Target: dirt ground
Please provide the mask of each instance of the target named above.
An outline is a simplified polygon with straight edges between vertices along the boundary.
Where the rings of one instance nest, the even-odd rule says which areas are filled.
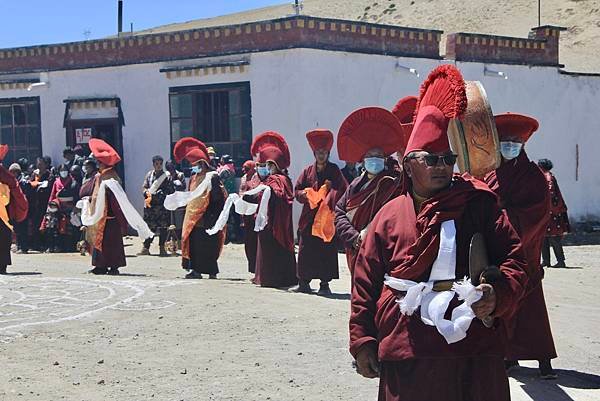
[[[138,239],[127,239],[128,266],[120,277],[96,277],[85,273],[91,259],[73,254],[15,255],[9,276],[0,277],[0,400],[187,400],[376,400],[377,381],[360,378],[352,369],[348,351],[349,275],[341,257],[341,278],[332,285],[334,296],[329,298],[254,287],[250,282],[242,245],[227,245],[220,262],[221,273],[218,280],[184,281],[178,258],[134,257],[140,246]],[[565,401],[600,400],[600,307],[598,294],[600,246],[580,246],[566,248],[568,262],[574,269],[549,269],[544,284],[559,357],[554,363],[560,376],[557,381],[539,381],[535,364],[528,363],[511,377],[512,400]]]

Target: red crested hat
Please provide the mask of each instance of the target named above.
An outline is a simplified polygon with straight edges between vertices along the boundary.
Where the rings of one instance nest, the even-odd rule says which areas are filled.
[[[254,138],[251,148],[251,154],[254,155],[258,154],[258,163],[265,163],[269,161],[275,162],[280,169],[285,169],[290,166],[291,160],[289,149],[285,140],[281,134],[273,131],[268,131],[258,135],[258,136]]]
[[[306,137],[313,152],[317,150],[324,149],[330,151],[334,143],[333,134],[330,130],[324,129],[315,129],[307,132]]]
[[[175,145],[173,152],[176,163],[181,163],[185,159],[192,164],[194,164],[201,160],[209,161],[208,151],[204,143],[196,138],[190,137],[181,138]]]
[[[9,150],[9,146],[6,144],[1,144],[0,147],[0,161],[4,160]]]
[[[525,115],[513,113],[503,113],[505,114],[496,115],[494,118],[499,138],[500,141],[518,137],[524,144],[540,126],[537,120],[531,117]]]
[[[103,140],[96,138],[90,139],[88,144],[93,155],[95,159],[104,164],[111,167],[115,165],[121,161],[121,158],[114,148]]]
[[[467,102],[465,83],[460,71],[454,65],[444,64],[434,69],[421,86],[419,99],[416,108],[414,126],[404,154],[416,151],[426,151],[432,153],[442,153],[450,150],[447,129],[451,119],[458,118],[465,113]]]
[[[365,107],[357,110],[351,113],[344,121],[340,127],[337,140],[338,154],[341,160],[348,162],[360,162],[369,149],[378,148],[382,149],[386,156],[403,149],[406,143],[404,140],[404,131],[398,119],[388,110],[378,107]]]

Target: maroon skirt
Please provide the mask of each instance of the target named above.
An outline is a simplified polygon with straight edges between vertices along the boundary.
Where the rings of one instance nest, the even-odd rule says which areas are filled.
[[[316,237],[311,234],[311,226],[299,234],[299,247],[297,273],[298,279],[308,281],[314,279],[319,279],[325,282],[339,278],[339,268],[337,247],[337,243],[335,239],[328,243],[324,242],[321,238]]]
[[[256,273],[255,280],[256,284],[266,287],[272,287],[276,288],[289,287],[297,284],[296,269],[296,263],[294,251],[285,248],[275,239],[270,229],[266,229],[258,233],[258,239],[256,265]]]
[[[122,235],[121,228],[116,218],[110,218],[106,220],[102,244],[102,252],[94,248],[92,254],[92,265],[99,268],[116,268],[126,266],[126,262]]]
[[[3,221],[0,220],[0,266],[6,266],[11,265],[11,255],[12,235],[12,231],[5,225]]]
[[[510,401],[510,390],[503,359],[499,357],[483,357],[476,357],[437,359],[415,359],[400,361],[382,362],[381,367],[379,393],[378,401]]]

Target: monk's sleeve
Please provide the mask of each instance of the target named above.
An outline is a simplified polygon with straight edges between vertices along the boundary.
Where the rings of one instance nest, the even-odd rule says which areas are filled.
[[[351,300],[351,314],[349,327],[350,333],[350,352],[355,358],[360,348],[367,344],[377,345],[378,333],[375,322],[375,317],[377,310],[377,301],[381,295],[386,267],[385,261],[389,259],[384,248],[386,241],[386,220],[380,212],[375,218],[372,223],[373,230],[369,231],[359,250],[354,270],[352,295]]]
[[[16,178],[4,167],[0,165],[0,181],[8,186],[10,190],[10,199],[8,207],[9,218],[15,222],[21,222],[26,218],[28,210],[28,202]]]
[[[347,198],[352,187],[350,185],[335,205],[335,219],[336,233],[339,238],[347,249],[352,249],[356,240],[360,233],[355,229],[347,215],[346,208]]]
[[[222,183],[218,175],[212,176],[211,183],[212,189],[210,192],[210,201],[211,205],[214,205],[220,211],[223,207],[225,202],[225,195]]]
[[[483,212],[487,217],[485,237],[491,262],[498,266],[503,277],[493,284],[497,297],[497,304],[494,317],[504,317],[509,316],[517,309],[519,301],[524,293],[527,284],[526,261],[518,234],[511,224],[505,212],[503,212],[495,202],[489,202]]]
[[[299,203],[304,204],[308,202],[308,199],[305,193],[305,189],[311,185],[308,182],[307,177],[306,170],[303,170],[296,182],[295,188],[294,190],[295,198]]]
[[[332,184],[331,189],[327,196],[326,201],[331,210],[335,210],[335,206],[337,202],[347,189],[348,185],[347,181],[342,174],[340,169],[336,167],[333,169],[332,180],[331,179]]]

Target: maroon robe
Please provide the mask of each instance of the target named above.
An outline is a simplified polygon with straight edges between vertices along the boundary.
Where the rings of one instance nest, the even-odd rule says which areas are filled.
[[[248,271],[255,274],[258,233],[254,231],[255,223],[255,215],[244,215],[242,217],[244,233],[244,248],[248,263]],[[245,192],[255,188],[261,183],[258,175],[255,171],[249,178],[247,174],[242,177],[239,192],[240,196],[243,196]]]
[[[335,216],[336,234],[345,247],[349,271],[352,275],[356,258],[357,250],[353,247],[360,233],[371,221],[377,212],[388,202],[402,192],[402,176],[398,177],[396,172],[385,170],[369,181],[366,173],[359,176],[351,183],[337,203],[335,209]],[[353,218],[348,217],[348,211],[357,208]]]
[[[126,219],[115,196],[110,189],[106,186],[106,197],[105,216],[97,223],[98,229],[96,233],[96,240],[90,244],[93,248],[92,253],[92,265],[100,269],[117,268],[126,266],[126,262],[123,241],[123,236],[127,234],[128,224]],[[95,176],[95,186],[99,187],[101,181],[112,178],[120,182],[116,173],[112,168]],[[98,236],[101,236],[101,241],[98,240]]]
[[[264,287],[289,287],[297,284],[292,215],[293,191],[292,183],[287,175],[279,174],[274,174],[267,177],[263,183],[271,188],[271,197],[269,201],[267,226],[258,234],[255,283]]]
[[[295,199],[304,205],[299,221],[299,247],[297,273],[298,280],[309,281],[316,278],[324,282],[339,278],[339,268],[337,252],[337,242],[335,238],[330,242],[325,242],[320,238],[312,235],[312,226],[319,207],[311,209],[304,190],[310,188],[318,191],[327,180],[331,182],[331,187],[326,197],[323,201],[327,204],[330,210],[334,212],[336,203],[345,191],[348,185],[338,166],[328,161],[323,172],[318,172],[315,164],[306,167],[297,179],[295,190]]]
[[[350,351],[355,358],[361,347],[371,344],[377,347],[383,370],[380,380],[380,400],[418,400],[457,401],[467,399],[492,401],[509,400],[510,396],[507,377],[503,365],[505,332],[495,327],[489,330],[477,319],[473,320],[465,339],[449,345],[434,327],[422,323],[419,310],[410,316],[401,315],[397,302],[398,293],[383,285],[384,275],[421,282],[428,280],[433,262],[437,258],[441,222],[454,219],[456,230],[456,279],[468,276],[469,244],[474,233],[482,233],[485,237],[490,261],[501,268],[502,279],[493,285],[498,298],[494,316],[501,318],[512,314],[526,285],[525,261],[518,235],[498,206],[496,198],[486,185],[466,175],[454,177],[452,186],[423,203],[420,212],[416,215],[413,197],[408,193],[402,194],[385,205],[375,217],[358,254],[354,272],[354,286],[352,294],[350,326]],[[450,303],[447,316],[459,303],[456,296]],[[484,372],[477,369],[482,366],[488,366]]]
[[[510,360],[540,360],[556,358],[556,353],[542,287],[543,269],[540,263],[540,254],[549,220],[550,196],[546,180],[543,173],[537,165],[529,160],[524,150],[518,157],[511,161],[504,161],[500,167],[486,176],[485,180],[493,191],[498,194],[500,205],[506,210],[509,220],[520,236],[527,261],[527,269],[529,280],[526,292],[514,317],[506,321],[509,339],[506,358]]]
[[[8,186],[10,191],[10,201],[6,208],[10,223],[13,225],[22,221],[27,217],[28,209],[28,202],[17,180],[4,166],[0,165],[0,182]],[[11,256],[12,231],[4,222],[0,220],[0,266],[5,267],[12,264]]]

